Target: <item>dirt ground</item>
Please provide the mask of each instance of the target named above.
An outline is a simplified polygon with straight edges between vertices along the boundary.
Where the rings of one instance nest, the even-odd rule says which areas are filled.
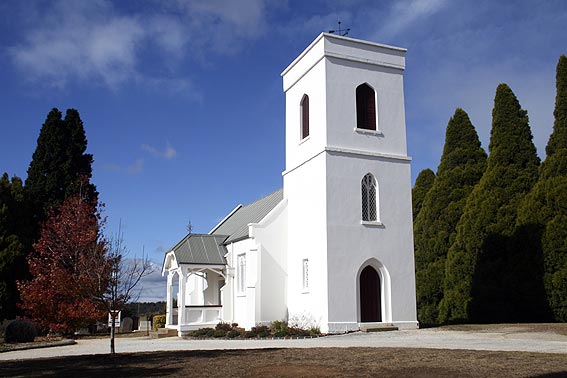
[[[467,331],[484,332],[511,332],[515,333],[532,332],[544,332],[557,334],[567,336],[567,323],[515,323],[513,324],[474,324],[452,325],[441,326],[437,329],[444,330]]]
[[[311,349],[281,349],[206,351],[189,351],[83,356],[4,362],[0,365],[0,376],[5,377],[212,377],[412,377],[546,377],[550,378],[567,377],[567,359],[565,355],[536,353],[394,348],[315,348]]]
[[[44,359],[4,361],[0,365],[0,377],[179,377],[402,377],[406,378],[417,377],[545,377],[550,378],[567,377],[567,355],[538,353],[406,348],[363,348],[262,349],[240,350],[184,351],[130,353],[111,355],[72,356]],[[543,332],[567,336],[567,324],[514,324],[442,326],[437,329],[469,332],[520,333]]]

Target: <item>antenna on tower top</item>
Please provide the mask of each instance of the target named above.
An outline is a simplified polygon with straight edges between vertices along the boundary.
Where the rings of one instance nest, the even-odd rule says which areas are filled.
[[[347,36],[350,30],[350,28],[344,29],[341,28],[341,22],[339,19],[338,24],[338,29],[336,30],[329,30],[328,33],[335,34],[335,33],[341,36]]]

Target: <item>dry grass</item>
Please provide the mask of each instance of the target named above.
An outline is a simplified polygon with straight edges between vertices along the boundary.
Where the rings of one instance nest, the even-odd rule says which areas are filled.
[[[552,378],[567,377],[567,359],[565,355],[532,353],[424,349],[388,348],[314,348],[310,349],[274,349],[211,351],[186,351],[107,355],[66,357],[49,359],[4,362],[0,367],[0,376],[5,377],[173,377],[181,376],[190,377],[400,377],[544,377]]]
[[[567,336],[567,323],[515,323],[513,324],[475,324],[453,325],[443,326],[436,328],[442,330],[466,331],[485,332],[499,332],[514,333],[537,332],[553,333],[561,335]]]

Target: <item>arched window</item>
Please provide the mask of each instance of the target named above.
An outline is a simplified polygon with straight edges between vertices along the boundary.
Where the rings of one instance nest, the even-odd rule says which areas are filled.
[[[357,128],[371,130],[376,130],[376,106],[375,91],[367,84],[366,83],[359,85],[356,89],[356,100],[357,122]]]
[[[378,213],[377,209],[378,197],[378,193],[376,180],[372,174],[368,173],[364,177],[361,184],[362,200],[362,221],[371,221],[378,222]]]
[[[300,109],[301,107],[301,139],[303,139],[309,136],[309,96],[305,94],[302,99],[301,102]]]

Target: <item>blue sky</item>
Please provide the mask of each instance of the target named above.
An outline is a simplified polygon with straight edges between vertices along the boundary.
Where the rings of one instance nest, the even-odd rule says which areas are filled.
[[[528,112],[534,138],[541,159],[552,127],[555,90],[555,67],[559,55],[567,53],[567,3],[563,0],[496,1],[486,0],[313,1],[227,0],[163,0],[112,1],[106,0],[29,1],[7,0],[0,3],[0,171],[25,178],[41,125],[51,108],[78,108],[87,131],[88,151],[94,155],[93,176],[108,215],[107,233],[115,232],[121,220],[123,235],[132,255],[141,255],[143,249],[159,266],[165,250],[183,237],[190,221],[194,232],[206,233],[239,203],[246,204],[281,187],[284,167],[284,100],[280,72],[321,32],[336,28],[338,20],[351,29],[349,36],[408,48],[405,81],[406,116],[409,154],[413,157],[412,178],[426,167],[436,170],[443,146],[446,124],[457,106],[468,112],[486,149],[488,145],[493,98],[497,83],[508,82]],[[142,299],[158,299],[166,285],[159,284],[155,294],[146,290]]]

